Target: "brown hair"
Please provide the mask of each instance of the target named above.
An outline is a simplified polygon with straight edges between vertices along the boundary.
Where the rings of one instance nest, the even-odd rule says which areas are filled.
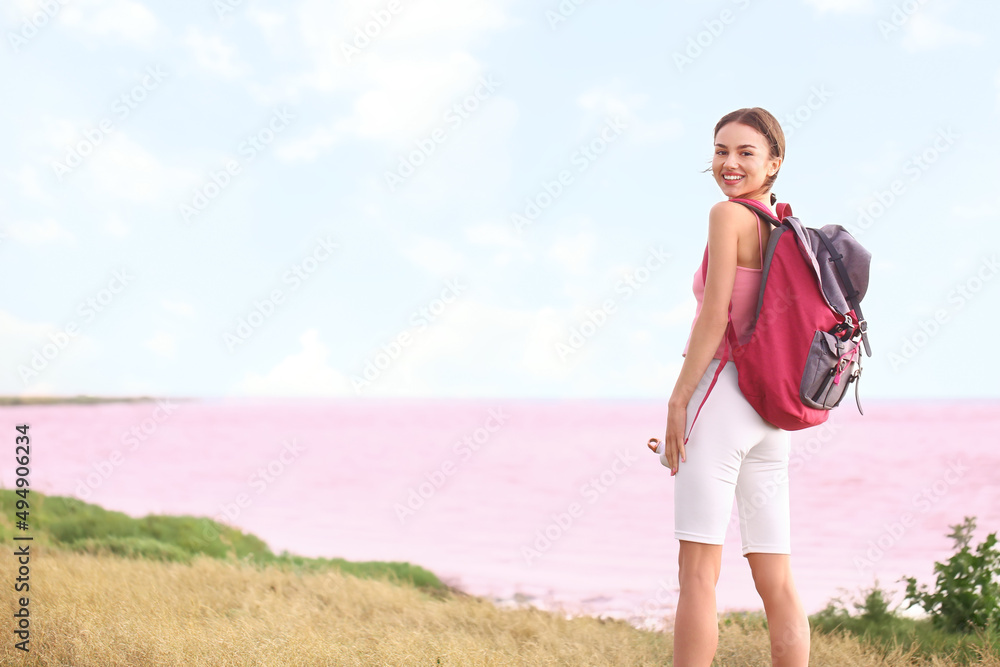
[[[784,159],[785,153],[785,139],[783,131],[777,119],[768,111],[759,107],[744,108],[728,113],[719,120],[714,129],[713,140],[722,127],[732,122],[738,122],[753,128],[762,134],[768,142],[768,159],[780,158]],[[780,170],[780,165],[779,169],[765,180],[764,185],[769,190],[775,181]],[[778,199],[773,192],[770,197],[772,206]]]

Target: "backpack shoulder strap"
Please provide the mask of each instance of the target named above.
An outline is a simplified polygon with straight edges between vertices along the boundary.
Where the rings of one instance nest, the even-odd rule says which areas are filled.
[[[755,212],[762,214],[771,224],[778,226],[781,224],[780,220],[784,217],[779,213],[778,220],[771,214],[772,213],[757,202],[753,200],[735,198],[728,201],[730,201],[741,204]],[[779,204],[779,207],[782,206],[790,208],[787,204]]]
[[[729,358],[730,342],[733,336],[733,324],[731,318],[732,305],[730,301],[726,333],[724,333],[724,339],[727,343],[722,357],[711,382],[703,398],[696,411],[690,427],[684,438],[684,444],[686,447],[698,416],[703,406],[707,400]]]

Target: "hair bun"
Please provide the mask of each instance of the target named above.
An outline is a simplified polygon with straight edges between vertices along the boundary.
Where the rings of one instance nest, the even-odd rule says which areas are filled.
[[[771,192],[770,198],[770,202],[772,206],[776,204],[777,200],[777,198],[776,194],[772,193]]]

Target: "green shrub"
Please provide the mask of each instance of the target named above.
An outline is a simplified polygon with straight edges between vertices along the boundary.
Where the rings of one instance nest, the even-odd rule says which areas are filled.
[[[1000,630],[1000,552],[997,548],[997,532],[991,533],[973,552],[969,546],[976,524],[975,517],[965,517],[964,523],[951,526],[953,532],[947,536],[954,540],[956,552],[946,563],[935,562],[934,570],[937,574],[935,591],[931,592],[926,585],[918,585],[915,577],[907,577],[906,601],[919,606],[930,615],[935,626],[951,631],[967,632],[987,629]]]
[[[912,630],[909,620],[898,615],[899,605],[890,608],[891,592],[881,589],[877,579],[870,588],[861,589],[860,594],[848,598],[836,597],[829,601],[826,608],[809,618],[812,624],[827,632],[843,629],[857,636],[875,638],[886,641]]]

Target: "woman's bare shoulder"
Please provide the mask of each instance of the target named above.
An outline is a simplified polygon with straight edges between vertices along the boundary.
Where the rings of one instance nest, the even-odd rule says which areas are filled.
[[[710,216],[731,217],[740,218],[745,217],[744,213],[754,215],[744,205],[727,199],[716,202],[710,209]]]
[[[711,207],[709,215],[709,223],[710,227],[718,227],[735,231],[739,228],[743,226],[746,221],[753,218],[753,213],[749,211],[746,207],[738,203],[728,200],[723,200],[716,203]]]

